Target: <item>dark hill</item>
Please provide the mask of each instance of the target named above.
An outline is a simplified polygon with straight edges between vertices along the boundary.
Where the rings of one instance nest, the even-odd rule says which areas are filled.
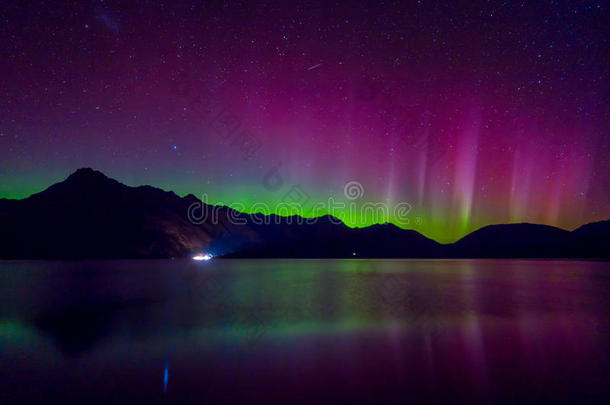
[[[473,232],[448,247],[449,255],[457,257],[561,257],[570,243],[570,232],[562,229],[546,225],[520,223],[517,224],[490,225]]]
[[[606,220],[583,225],[572,232],[572,244],[573,254],[577,254],[583,257],[599,257],[610,258],[610,220]]]

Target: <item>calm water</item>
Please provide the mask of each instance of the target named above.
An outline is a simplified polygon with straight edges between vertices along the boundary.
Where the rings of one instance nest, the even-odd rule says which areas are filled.
[[[328,402],[332,401],[438,403],[602,403],[610,400],[610,263],[589,261],[451,260],[215,260],[208,262],[176,261],[0,262],[0,402],[40,401],[51,397],[82,402],[192,402],[201,403],[290,401],[294,403]]]

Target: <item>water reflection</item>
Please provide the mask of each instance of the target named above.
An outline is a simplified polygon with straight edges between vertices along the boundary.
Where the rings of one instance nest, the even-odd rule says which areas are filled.
[[[44,397],[51,389],[56,395],[84,399],[103,388],[102,400],[121,398],[184,400],[198,398],[216,403],[231,399],[317,400],[395,400],[408,398],[422,402],[485,403],[489,401],[511,403],[538,401],[594,403],[608,397],[609,329],[608,325],[610,266],[605,262],[490,260],[219,260],[195,262],[186,261],[62,262],[1,262],[0,267],[2,306],[0,312],[0,361],[16,366],[5,373],[1,388],[16,399]]]

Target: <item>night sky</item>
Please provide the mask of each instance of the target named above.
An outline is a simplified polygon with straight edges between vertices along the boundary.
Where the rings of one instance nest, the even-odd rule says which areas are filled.
[[[206,195],[209,203],[241,203],[247,213],[257,211],[254,203],[276,204],[298,189],[307,216],[313,203],[332,199],[345,202],[344,184],[357,180],[365,192],[355,203],[381,203],[392,206],[405,201],[412,207],[409,224],[397,224],[446,243],[486,224],[526,221],[573,228],[587,222],[610,218],[610,43],[609,3],[604,1],[454,1],[419,1],[405,2],[281,2],[150,2],[80,1],[71,2],[1,1],[0,197],[23,198],[61,180],[80,167],[92,167],[129,185],[149,184],[182,194]],[[374,217],[350,218],[343,212],[334,212],[351,226],[370,224]]]

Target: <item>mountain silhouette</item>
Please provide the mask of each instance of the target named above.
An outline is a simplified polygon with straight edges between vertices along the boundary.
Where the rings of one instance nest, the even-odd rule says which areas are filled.
[[[457,256],[480,257],[553,257],[558,255],[558,249],[565,249],[570,244],[570,232],[562,229],[550,226],[526,223],[495,225],[486,226],[464,237],[457,242],[449,246],[449,250]]]
[[[129,187],[107,177],[100,172],[89,169],[79,169],[65,180],[22,200],[0,200],[0,220],[4,226],[1,238],[0,256],[6,258],[118,258],[141,257],[169,257],[183,254],[200,248],[202,244],[210,241],[211,237],[202,227],[195,227],[190,224],[185,215],[189,205],[188,199],[149,186]]]
[[[527,224],[490,225],[471,233],[455,243],[443,245],[412,230],[406,230],[389,223],[360,228],[350,228],[331,215],[308,220],[298,216],[286,217],[241,213],[228,207],[205,204],[192,195],[181,197],[173,193],[149,186],[129,187],[91,168],[81,168],[65,180],[22,200],[0,199],[0,258],[7,259],[155,258],[188,257],[197,252],[205,251],[228,257],[372,258],[511,257],[572,257],[609,258],[608,247],[610,240],[610,220],[585,225],[571,232],[547,225]]]

